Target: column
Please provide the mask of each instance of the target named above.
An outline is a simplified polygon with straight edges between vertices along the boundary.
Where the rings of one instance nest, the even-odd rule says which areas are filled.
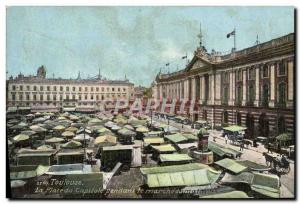
[[[287,103],[287,107],[292,108],[293,106],[294,92],[293,88],[294,90],[294,68],[293,61],[289,61],[291,62],[288,62],[287,72],[288,76],[288,85],[287,90],[288,88],[287,96],[287,100],[288,98],[286,105]]]
[[[255,98],[254,105],[258,107],[260,103],[260,83],[259,85],[260,77],[260,70],[258,66],[255,71],[256,71],[255,82]]]
[[[276,65],[272,64],[269,69],[270,71],[270,94],[269,107],[274,107],[275,103],[275,86],[276,88],[275,79],[275,66]]]
[[[242,105],[245,106],[246,105],[247,95],[246,79],[247,75],[246,74],[246,70],[242,70],[243,75],[242,73],[243,79],[243,90]]]

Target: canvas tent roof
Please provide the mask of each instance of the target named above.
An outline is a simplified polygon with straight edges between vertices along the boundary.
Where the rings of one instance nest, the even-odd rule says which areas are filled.
[[[208,146],[209,149],[219,156],[222,157],[226,155],[236,157],[241,155],[242,153],[242,152],[229,148],[211,141],[209,141]]]
[[[166,135],[165,138],[166,138],[172,142],[175,143],[184,142],[188,140],[188,139],[181,134],[180,133],[176,133],[178,134]]]
[[[160,161],[162,162],[177,161],[189,161],[194,160],[187,154],[179,154],[175,153],[173,154],[160,154]]]
[[[143,139],[144,143],[149,144],[163,144],[165,142],[164,139],[165,138],[157,137],[148,137]]]
[[[246,170],[248,168],[238,163],[231,159],[226,158],[221,160],[220,160],[214,163],[217,164],[219,166],[220,166],[234,173],[239,173]]]
[[[170,144],[164,144],[166,145],[153,146],[151,147],[159,152],[174,152],[177,150]]]
[[[39,176],[45,173],[49,168],[49,166],[45,166],[39,165],[38,166],[34,165],[24,165],[20,166],[16,166],[10,167],[10,179],[12,180],[16,180],[32,178],[38,176]]]
[[[146,183],[150,188],[161,187],[182,186],[194,186],[209,185],[216,182],[220,175],[220,173],[212,170],[208,168],[204,168],[206,169],[202,169],[186,171],[176,172],[166,173],[150,174],[146,175]]]
[[[175,165],[167,166],[159,167],[161,166],[156,167],[146,168],[142,168],[140,169],[142,174],[149,174],[166,173],[178,172],[185,171],[198,170],[200,169],[209,168],[207,165],[199,163],[189,163],[191,164]]]
[[[233,132],[237,132],[242,131],[247,129],[248,128],[236,125],[232,125],[232,126],[225,127],[222,129]]]

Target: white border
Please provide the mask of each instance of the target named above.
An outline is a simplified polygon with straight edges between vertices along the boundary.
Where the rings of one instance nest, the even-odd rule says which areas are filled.
[[[293,6],[299,8],[300,0],[291,0],[287,1],[281,0],[264,1],[258,0],[228,0],[224,1],[216,0],[168,0],[161,1],[141,0],[136,1],[132,0],[116,0],[112,1],[106,0],[99,1],[95,0],[0,0],[0,73],[0,83],[1,81],[0,90],[1,96],[0,105],[1,115],[4,119],[0,120],[1,134],[1,147],[2,153],[0,173],[2,184],[0,190],[2,201],[9,202],[9,200],[5,198],[6,190],[6,161],[5,157],[6,153],[5,140],[6,135],[5,128],[6,124],[5,123],[5,94],[6,64],[6,38],[5,40],[6,32],[6,7],[9,6],[121,6],[160,6]],[[299,88],[297,85],[297,105],[299,105]],[[297,79],[299,79],[300,72],[298,69],[297,74]],[[300,128],[298,117],[296,127]],[[173,202],[171,201],[151,201],[154,202]],[[296,24],[296,28],[299,27],[299,19]],[[219,201],[211,201],[208,203],[216,203]],[[106,202],[102,200],[94,202]],[[299,39],[296,43],[298,48]],[[196,201],[198,202],[207,202],[209,201]],[[50,201],[56,203],[61,201]],[[120,201],[123,202],[133,202],[131,201]],[[299,55],[297,52],[297,61]],[[296,178],[300,178],[298,174]],[[299,144],[299,137],[298,139],[297,138]]]

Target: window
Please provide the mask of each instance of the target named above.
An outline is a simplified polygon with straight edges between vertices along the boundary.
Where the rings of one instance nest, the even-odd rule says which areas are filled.
[[[34,91],[37,91],[37,87],[35,85],[34,87]]]
[[[82,90],[80,86],[79,89],[80,93]]]
[[[280,107],[284,107],[286,102],[286,83],[282,82],[278,85],[278,104]]]
[[[26,96],[26,100],[30,100],[30,95],[28,93]]]
[[[53,87],[54,91],[57,91],[57,87],[55,86]]]
[[[23,90],[23,86],[21,84],[20,88],[21,92]]]
[[[69,87],[66,87],[66,91],[69,91]]]
[[[120,92],[120,88],[118,88],[118,92]]]
[[[268,84],[264,84],[263,86],[262,97],[262,104],[264,107],[268,107],[269,99],[269,88]]]
[[[85,99],[86,101],[88,97],[86,96],[88,95],[85,95]]]
[[[87,92],[88,91],[88,87],[85,87],[85,91]]]
[[[98,92],[99,91],[99,87],[96,87],[96,91]]]
[[[101,100],[104,100],[104,95],[101,95]]]
[[[37,99],[37,97],[34,93],[33,98],[33,100],[36,101]]]
[[[249,80],[255,80],[255,68],[253,67],[249,69]]]
[[[92,101],[94,99],[93,95],[91,95],[90,98]]]
[[[101,88],[102,92],[104,92],[104,87]]]
[[[30,86],[27,86],[27,90],[30,90]]]
[[[40,91],[43,91],[43,86],[40,86]]]
[[[284,116],[280,116],[278,119],[278,134],[281,134],[286,132],[285,120]]]
[[[93,92],[94,91],[94,87],[91,87],[91,91]]]
[[[47,97],[47,101],[50,101],[50,95],[48,93]]]
[[[56,101],[57,99],[56,95],[53,95],[53,100]]]
[[[60,101],[64,100],[63,99],[63,95],[60,95]]]
[[[248,100],[249,104],[249,105],[253,105],[255,98],[255,93],[254,86],[251,84],[249,87],[249,93],[248,91],[249,95],[248,99],[250,100]]]
[[[15,101],[16,99],[15,94],[12,94],[12,100]]]
[[[223,113],[223,124],[228,124],[228,113],[229,112],[225,111]]]
[[[79,100],[81,100],[82,99],[80,94],[79,96]]]
[[[268,71],[268,66],[265,64],[263,67],[263,78],[268,78],[269,70]]]
[[[75,100],[75,95],[72,95],[72,99]]]
[[[237,88],[237,94],[236,101],[237,99],[236,103],[237,101],[237,105],[241,105],[242,103],[242,93],[243,95],[242,91],[242,87],[240,84]]]
[[[23,100],[23,94],[20,93],[19,96],[19,100]]]
[[[14,84],[12,87],[13,92],[14,91],[16,90],[16,86]]]
[[[66,95],[66,100],[69,100],[69,95]]]
[[[74,92],[76,90],[74,86],[72,89]]]
[[[63,91],[63,87],[61,85],[60,87],[60,91]]]
[[[280,61],[278,64],[278,76],[282,76],[286,75],[286,66],[287,62],[283,61]]]
[[[124,93],[126,90],[126,88],[123,88]]]
[[[43,101],[43,95],[41,93],[40,97],[40,101]]]
[[[50,91],[50,86],[47,86],[47,91]]]

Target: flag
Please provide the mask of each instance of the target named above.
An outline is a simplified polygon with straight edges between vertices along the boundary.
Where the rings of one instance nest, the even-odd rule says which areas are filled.
[[[231,35],[235,35],[235,30],[233,30],[233,31],[227,34],[226,36],[228,39]]]
[[[188,56],[183,56],[182,59],[186,59],[187,57]]]
[[[166,66],[169,66],[170,63],[167,63]]]

